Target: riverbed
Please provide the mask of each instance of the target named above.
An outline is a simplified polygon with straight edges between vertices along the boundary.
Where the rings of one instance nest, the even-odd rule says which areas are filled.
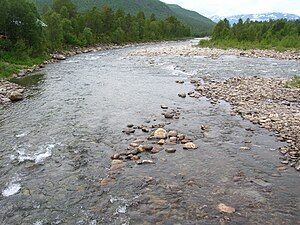
[[[223,55],[218,58],[198,55],[136,54],[147,49],[168,48],[191,44],[191,42],[169,42],[164,43],[110,50],[76,55],[58,63],[46,65],[39,73],[17,81],[27,86],[26,99],[0,109],[0,172],[1,176],[0,185],[0,223],[9,225],[18,224],[117,224],[296,224],[299,220],[299,174],[292,168],[287,167],[283,169],[277,149],[286,143],[277,141],[274,134],[237,116],[231,115],[231,106],[223,101],[215,105],[205,98],[180,98],[177,93],[193,91],[193,85],[188,82],[191,77],[209,77],[216,80],[223,80],[234,76],[291,77],[300,73],[300,61],[242,57],[231,55]],[[174,130],[189,136],[198,147],[194,150],[184,150],[180,144],[166,146],[162,148],[175,148],[176,152],[171,154],[162,150],[155,154],[143,153],[141,158],[152,163],[139,165],[132,160],[125,160],[117,166],[112,164],[111,156],[125,151],[132,142],[138,139],[149,142],[155,147],[156,143],[148,138],[157,126],[162,126],[167,130]],[[131,135],[122,132],[130,124],[149,128],[149,133],[137,129]],[[166,119],[161,104],[178,113],[179,119]],[[234,207],[235,213],[221,213],[217,207],[221,203]],[[251,151],[241,151],[247,143],[251,143]],[[176,84],[176,80],[184,80],[185,84]]]

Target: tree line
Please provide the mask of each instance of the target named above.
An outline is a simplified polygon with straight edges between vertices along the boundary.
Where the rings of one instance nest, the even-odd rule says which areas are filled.
[[[244,22],[241,18],[236,24],[230,25],[228,19],[222,20],[214,27],[211,40],[202,43],[202,45],[213,46],[233,47],[248,48],[276,48],[280,50],[291,49],[300,49],[300,20],[290,21],[284,19],[276,20],[272,20],[264,22],[260,22],[247,20]]]
[[[51,7],[45,7],[40,14],[34,3],[27,0],[1,0],[0,11],[0,46],[1,56],[8,52],[18,57],[35,56],[74,46],[87,46],[102,43],[111,43],[120,44],[128,42],[141,42],[170,39],[181,38],[190,36],[190,29],[173,16],[167,18],[159,21],[153,13],[148,19],[142,11],[136,15],[127,14],[122,10],[113,11],[109,6],[102,9],[94,8],[85,12],[78,12],[71,0],[54,0]]]

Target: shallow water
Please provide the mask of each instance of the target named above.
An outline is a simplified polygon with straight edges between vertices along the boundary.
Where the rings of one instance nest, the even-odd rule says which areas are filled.
[[[209,75],[217,79],[223,79],[234,76],[259,76],[288,77],[300,73],[300,62],[269,59],[255,59],[231,56],[224,56],[219,59],[213,59],[202,57],[150,57],[128,56],[130,52],[146,46],[144,46],[77,55],[59,63],[48,65],[40,72],[44,75],[23,81],[24,86],[29,84],[27,94],[30,98],[0,110],[0,173],[1,177],[0,184],[0,224],[13,224],[218,224],[227,222],[231,224],[297,224],[300,197],[299,188],[300,182],[298,173],[291,167],[281,171],[278,151],[273,150],[285,144],[276,141],[274,135],[236,116],[230,116],[230,106],[224,102],[213,106],[206,99],[178,98],[177,93],[190,91],[194,88],[187,82],[183,85],[176,84],[175,80],[182,79],[187,81],[190,76],[200,77]],[[154,124],[172,122],[165,128],[179,131],[192,137],[199,148],[193,151],[182,150],[181,146],[173,146],[178,150],[173,154],[168,154],[163,151],[153,155],[146,153],[142,155],[142,159],[151,159],[156,163],[149,165],[137,165],[131,161],[125,162],[122,168],[113,172],[114,182],[106,186],[100,186],[100,180],[110,174],[111,155],[123,151],[136,138],[146,139],[148,135],[139,130],[129,136],[121,132],[128,123],[150,125]],[[179,120],[167,120],[162,117],[161,103],[181,112]],[[226,215],[218,212],[216,208],[220,202],[235,207],[236,213]],[[251,139],[251,151],[241,151],[240,148]],[[210,125],[208,132],[201,132],[200,125]],[[157,45],[175,45],[183,43],[171,42]],[[250,126],[255,131],[246,131]],[[237,182],[234,177],[242,177]]]

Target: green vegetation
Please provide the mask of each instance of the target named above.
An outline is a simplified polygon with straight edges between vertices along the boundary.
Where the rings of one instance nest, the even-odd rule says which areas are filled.
[[[193,11],[187,10],[177,5],[173,4],[168,4],[169,8],[175,13],[176,17],[190,26],[192,31],[193,35],[202,37],[210,35],[215,24],[214,22],[198,13]]]
[[[134,15],[141,11],[144,11],[146,17],[150,17],[154,13],[158,19],[166,19],[167,17],[174,16],[179,19],[182,23],[187,24],[191,29],[193,35],[202,35],[210,34],[215,23],[209,19],[195,12],[183,9],[177,5],[170,4],[170,5],[164,3],[158,0],[96,0],[72,0],[80,12],[84,12],[89,10],[95,7],[101,10],[104,6],[108,6],[114,10],[120,9],[127,13]],[[36,2],[40,11],[44,11],[48,6],[51,6],[52,0],[31,0]]]
[[[79,13],[71,0],[54,0],[52,6],[44,8],[42,15],[39,13],[34,3],[27,0],[1,0],[0,5],[0,77],[6,77],[10,74],[32,65],[39,64],[49,57],[49,53],[77,46],[83,47],[98,44],[107,44],[112,43],[119,44],[131,42],[142,42],[160,40],[176,39],[190,36],[190,28],[186,26],[173,16],[168,17],[162,20],[157,19],[153,13],[148,19],[142,11],[135,15],[127,14],[121,9],[114,11],[108,7],[104,7],[100,10],[95,7],[89,10]]]
[[[214,27],[212,35],[212,39],[207,41],[201,41],[200,45],[204,47],[234,48],[245,49],[274,49],[280,51],[291,49],[300,50],[300,20],[293,21],[281,20],[272,21],[266,22],[252,22],[248,20],[244,22],[240,19],[238,23],[231,26],[226,18],[225,20],[221,21]]]
[[[286,83],[286,87],[289,88],[300,88],[300,76],[294,76],[293,78]]]

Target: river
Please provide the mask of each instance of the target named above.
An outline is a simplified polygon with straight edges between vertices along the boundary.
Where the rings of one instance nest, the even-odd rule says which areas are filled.
[[[148,47],[173,46],[191,43],[189,42],[170,42],[140,46],[76,55],[58,63],[48,65],[38,73],[17,81],[27,86],[28,99],[0,109],[0,176],[0,223],[4,225],[25,224],[85,224],[89,225],[104,224],[285,224],[295,224],[299,221],[300,183],[299,174],[292,168],[283,171],[277,170],[280,165],[279,154],[276,149],[285,144],[277,141],[273,134],[237,116],[230,115],[230,106],[225,101],[213,106],[207,99],[179,98],[177,93],[191,91],[194,87],[187,81],[191,77],[210,76],[217,80],[237,76],[256,76],[290,77],[300,72],[300,65],[298,61],[261,58],[260,59],[232,56],[223,56],[217,59],[198,56],[130,56],[131,52]],[[180,145],[173,146],[177,151],[173,154],[162,151],[156,154],[144,153],[142,159],[151,159],[155,164],[137,164],[132,161],[126,161],[118,168],[111,169],[111,156],[126,149],[130,143],[138,138],[146,140],[149,134],[138,130],[129,136],[121,132],[128,124],[153,126],[164,123],[166,129],[179,131],[190,136],[200,148],[192,151],[183,150]],[[162,104],[180,113],[179,119],[167,120],[162,115]],[[220,202],[235,208],[237,212],[230,214],[222,214],[216,208]],[[252,145],[251,151],[241,151],[240,147],[251,141]],[[107,185],[100,181],[109,175],[113,178]],[[201,125],[207,125],[211,128],[205,132],[201,131]],[[175,80],[185,80],[184,85],[176,84]]]

